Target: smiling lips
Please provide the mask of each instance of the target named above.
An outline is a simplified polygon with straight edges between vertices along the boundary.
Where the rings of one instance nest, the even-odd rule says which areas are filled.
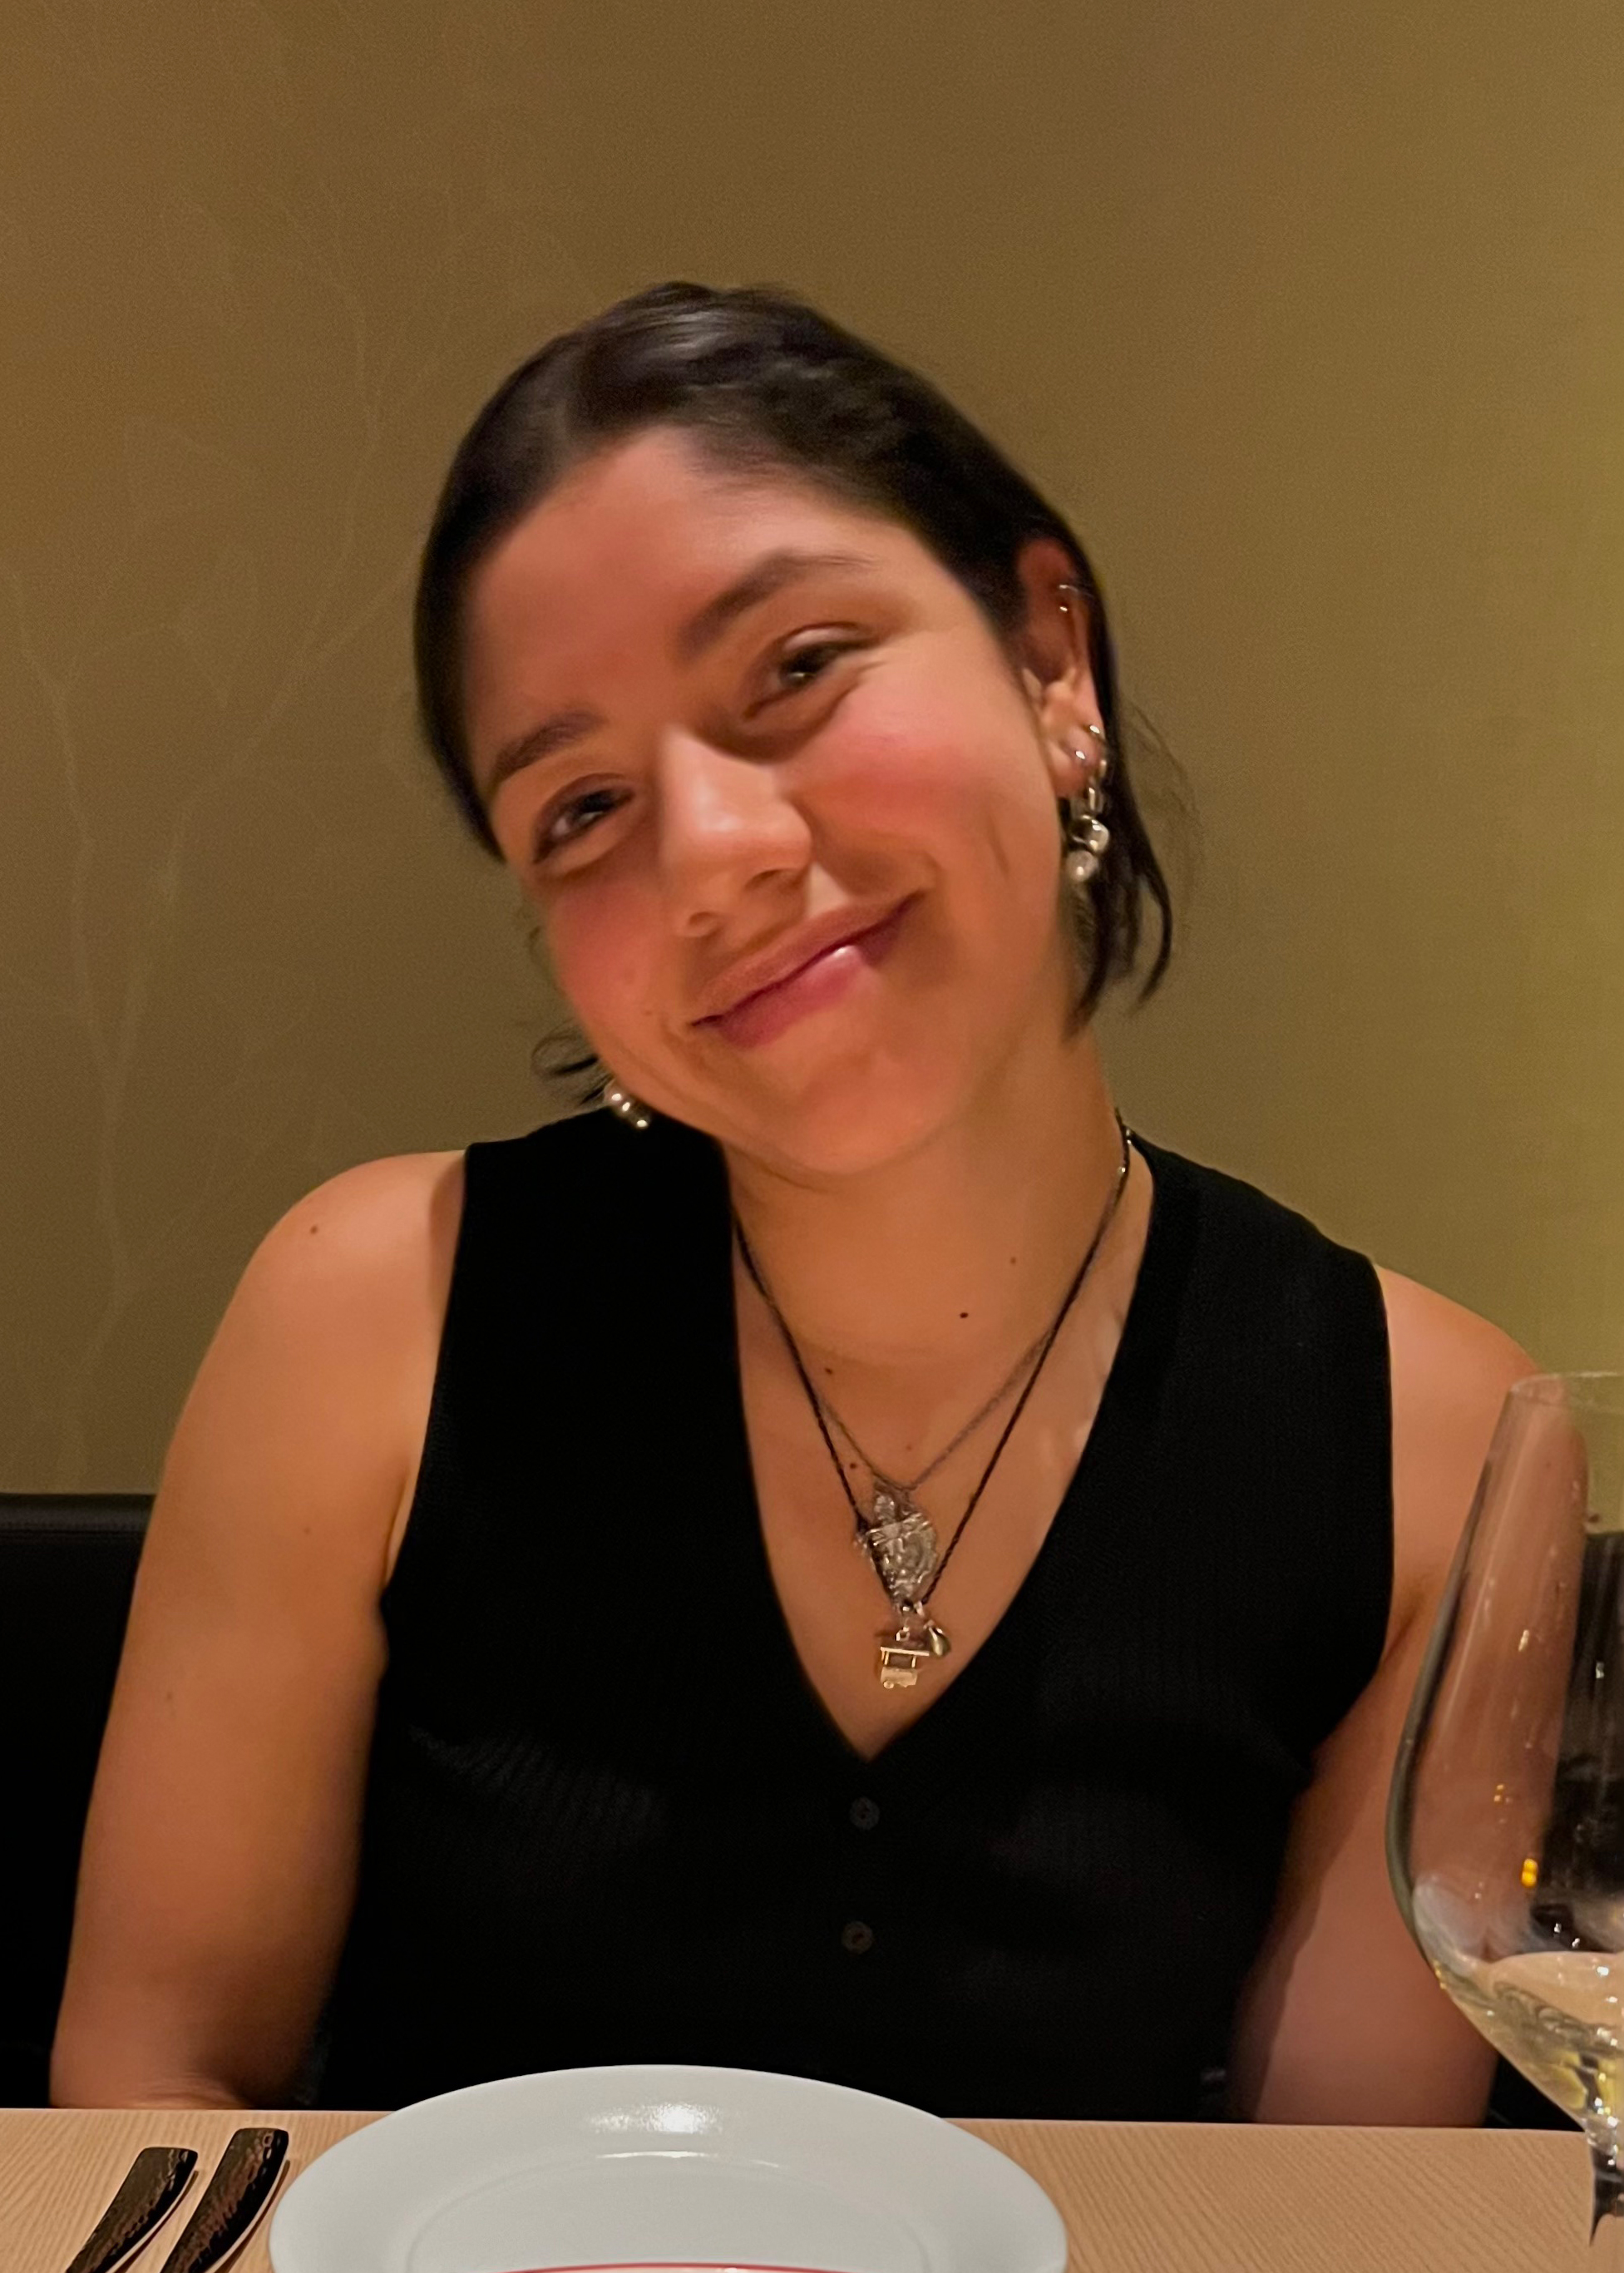
[[[840,1000],[866,969],[875,966],[889,952],[912,901],[905,899],[877,919],[806,926],[800,940],[776,956],[760,959],[757,971],[744,969],[745,991],[695,1022],[740,1048],[759,1047],[804,1017]]]

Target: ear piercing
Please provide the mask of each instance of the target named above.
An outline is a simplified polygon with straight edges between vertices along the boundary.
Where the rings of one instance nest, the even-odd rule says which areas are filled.
[[[630,1128],[640,1132],[647,1130],[652,1124],[652,1115],[644,1104],[611,1076],[604,1088],[602,1100],[604,1106]]]
[[[1081,765],[1092,766],[1083,788],[1066,800],[1062,867],[1069,888],[1080,897],[1085,894],[1098,873],[1111,842],[1111,833],[1103,818],[1106,808],[1105,783],[1111,758],[1110,744],[1102,727],[1084,721],[1083,730],[1098,746],[1093,754],[1081,748],[1073,753]]]

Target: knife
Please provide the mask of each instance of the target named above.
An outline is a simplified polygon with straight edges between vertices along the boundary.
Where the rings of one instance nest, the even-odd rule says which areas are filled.
[[[283,2128],[250,2126],[235,2132],[191,2217],[164,2264],[163,2273],[205,2273],[224,2263],[245,2239],[271,2199],[287,2155],[289,2134]]]
[[[194,2149],[152,2146],[140,2151],[91,2236],[71,2262],[66,2273],[112,2273],[149,2238],[185,2190],[198,2159]]]

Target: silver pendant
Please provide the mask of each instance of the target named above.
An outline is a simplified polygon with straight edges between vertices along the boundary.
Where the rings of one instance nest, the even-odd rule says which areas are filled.
[[[876,1489],[869,1519],[860,1540],[893,1603],[901,1610],[917,1603],[930,1586],[940,1556],[936,1530],[921,1511],[905,1497],[881,1487]]]

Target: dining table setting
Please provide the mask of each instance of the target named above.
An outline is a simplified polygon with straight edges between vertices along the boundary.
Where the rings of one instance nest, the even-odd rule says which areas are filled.
[[[1038,2188],[1055,2211],[1057,2254],[962,2258],[999,2273],[1022,2273],[1025,2264],[1072,2273],[1598,2273],[1584,2209],[1585,2141],[1577,2133],[1034,2121],[984,2118],[942,2127],[994,2153]],[[202,2191],[240,2132],[285,2133],[288,2149],[251,2231],[206,2266],[228,2262],[244,2273],[324,2273],[341,2261],[288,2223],[300,2188],[340,2168],[347,2143],[399,2121],[361,2111],[0,2110],[0,2266],[5,2273],[86,2273],[95,2260],[81,2254],[140,2154],[180,2149],[197,2156],[194,2175],[142,2247],[106,2262],[146,2273],[199,2273],[198,2254],[177,2258]],[[348,2273],[442,2273],[453,2261],[390,2229],[399,2194],[373,2204],[379,2243],[350,2261]],[[807,2273],[935,2273],[950,2260],[924,2254],[913,2237],[901,2237],[894,2257],[812,2255]],[[529,2273],[529,2264],[468,2252],[461,2273]]]

